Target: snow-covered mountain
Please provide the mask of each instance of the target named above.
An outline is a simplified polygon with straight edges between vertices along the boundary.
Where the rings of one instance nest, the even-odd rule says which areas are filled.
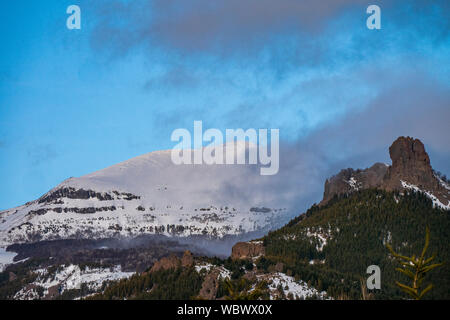
[[[19,207],[0,212],[0,248],[15,243],[33,242],[43,240],[77,238],[87,238],[132,237],[144,234],[160,234],[179,237],[202,236],[222,238],[228,235],[239,235],[262,232],[281,225],[290,217],[274,191],[269,188],[271,182],[270,177],[260,175],[258,165],[174,165],[171,160],[171,150],[149,153],[81,177],[68,179],[36,200]],[[236,143],[237,153],[246,151],[257,146]]]

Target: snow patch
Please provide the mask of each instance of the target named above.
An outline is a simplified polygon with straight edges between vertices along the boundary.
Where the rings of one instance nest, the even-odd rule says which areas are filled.
[[[347,181],[344,181],[349,184],[351,188],[357,191],[361,189],[362,187],[362,183],[357,181],[353,176]]]
[[[200,264],[195,266],[195,270],[199,273],[204,270],[206,270],[206,272],[209,272],[214,266],[212,264],[208,263],[204,264]]]
[[[208,273],[213,270],[218,270],[219,272],[219,278],[226,279],[230,279],[231,277],[231,272],[227,269],[221,266],[211,265],[213,264],[207,263],[202,263],[204,264],[199,264],[195,266],[195,270],[199,273],[203,271],[204,269]]]
[[[439,182],[445,189],[450,190],[450,186],[437,175],[435,174],[434,176],[437,178]]]
[[[15,263],[12,261],[17,254],[18,253],[13,252],[9,252],[4,248],[0,248],[0,272],[3,272],[7,265]]]
[[[441,208],[445,210],[450,210],[450,202],[449,200],[447,205],[445,205],[435,196],[430,192],[423,190],[416,186],[417,185],[410,184],[402,180],[400,180],[403,187],[408,189],[413,190],[416,192],[420,192],[425,194],[426,195],[431,199],[433,203],[433,207],[436,207]]]
[[[132,272],[123,272],[120,265],[110,268],[93,268],[87,267],[82,270],[78,265],[64,265],[59,267],[55,274],[49,274],[48,268],[34,270],[38,277],[32,284],[27,286],[33,288],[27,291],[26,287],[17,292],[14,299],[36,299],[36,290],[32,287],[40,287],[44,289],[43,295],[45,296],[49,293],[49,289],[53,287],[58,287],[58,292],[62,294],[65,290],[76,289],[80,289],[81,285],[85,284],[89,290],[96,290],[100,289],[104,281],[114,281],[129,277],[136,273]]]
[[[287,297],[292,295],[296,299],[304,299],[313,297],[317,297],[319,299],[326,299],[326,292],[324,291],[320,292],[316,289],[307,285],[304,281],[297,281],[292,277],[280,272],[276,272],[278,273],[266,274],[257,276],[258,280],[265,280],[269,282],[268,286],[270,293],[270,299],[273,300],[277,298],[279,294],[278,289],[280,286],[284,294]]]
[[[326,234],[320,227],[319,230],[317,232],[313,231],[311,231],[308,227],[307,229],[306,236],[309,238],[315,238],[319,242],[316,247],[317,251],[321,252],[326,244],[328,239],[331,239],[331,229],[328,230],[328,234]]]

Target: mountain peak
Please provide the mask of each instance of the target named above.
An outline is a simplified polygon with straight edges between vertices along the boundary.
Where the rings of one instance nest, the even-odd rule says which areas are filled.
[[[442,181],[434,172],[424,145],[419,139],[401,136],[394,141],[390,147],[389,151],[392,162],[391,166],[378,163],[369,168],[363,170],[345,169],[325,182],[324,195],[321,204],[325,204],[336,195],[346,194],[363,189],[373,188],[377,188],[389,191],[408,189],[420,190],[428,195],[433,201],[437,205],[446,209],[450,209],[450,189],[446,182]]]
[[[289,204],[285,204],[285,199],[276,194],[268,187],[274,181],[261,178],[256,165],[176,165],[171,158],[171,150],[148,153],[122,162],[83,176],[67,179],[36,200],[19,207],[0,212],[0,247],[18,243],[76,238],[81,234],[85,238],[99,239],[110,238],[131,238],[139,236],[165,236],[198,244],[203,248],[208,247],[225,254],[231,249],[232,239],[243,240],[262,234],[286,222],[291,218]],[[255,144],[241,141],[236,143],[228,142],[219,147],[235,146],[235,155],[258,146]],[[203,243],[204,239],[208,239],[208,244]]]
[[[405,137],[401,136],[395,140],[392,144],[389,149],[391,159],[393,162],[393,167],[398,166],[400,161],[403,163],[417,163],[424,164],[430,166],[430,160],[428,154],[426,153],[424,144],[418,139],[415,139],[411,137]]]
[[[429,189],[433,189],[436,182],[430,162],[429,156],[425,150],[425,146],[420,140],[409,137],[400,137],[390,146],[389,151],[392,163],[385,177],[384,182],[386,189],[391,190],[398,189],[401,185],[401,181],[408,181],[408,183]]]

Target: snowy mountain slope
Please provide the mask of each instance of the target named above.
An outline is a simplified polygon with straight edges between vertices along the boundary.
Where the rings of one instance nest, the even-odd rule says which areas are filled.
[[[320,300],[329,299],[326,292],[324,291],[321,292],[316,289],[305,282],[301,280],[297,281],[292,277],[280,272],[275,272],[273,273],[257,275],[258,281],[265,281],[269,283],[268,287],[270,295],[270,300],[283,299],[281,298],[292,300],[290,299],[303,300],[309,298],[314,298]],[[253,287],[250,292],[254,290]]]
[[[271,182],[269,177],[260,175],[258,165],[174,165],[171,160],[171,150],[149,153],[81,177],[68,179],[38,199],[16,208],[0,212],[0,247],[14,243],[31,242],[48,239],[124,237],[145,234],[162,234],[170,236],[188,237],[194,235],[203,235],[219,238],[229,235],[239,235],[260,230],[266,230],[282,225],[288,218],[287,211],[275,193],[268,187]],[[237,152],[245,152],[257,146],[237,143]]]
[[[61,265],[51,274],[48,267],[31,271],[38,276],[34,281],[23,288],[14,295],[14,300],[29,300],[48,299],[61,294],[67,290],[76,289],[80,289],[82,284],[85,285],[87,290],[94,292],[100,289],[104,282],[114,281],[130,277],[136,273],[132,272],[123,272],[120,266],[105,268],[94,268],[86,267],[82,269],[77,265]],[[43,289],[40,296],[38,288]]]

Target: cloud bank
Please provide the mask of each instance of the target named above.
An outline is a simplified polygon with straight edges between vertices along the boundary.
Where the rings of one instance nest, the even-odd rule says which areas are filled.
[[[115,2],[106,6],[101,3],[95,8],[102,16],[91,38],[93,49],[119,58],[139,52],[153,62],[163,61],[165,71],[145,82],[144,90],[188,96],[193,92],[209,92],[211,86],[224,97],[238,92],[238,97],[229,105],[210,97],[212,112],[203,106],[183,102],[183,113],[177,107],[156,111],[155,121],[176,128],[200,119],[215,127],[238,128],[279,128],[283,142],[281,149],[280,171],[267,185],[288,203],[297,205],[300,211],[321,199],[325,179],[345,167],[367,167],[378,161],[389,162],[388,146],[399,136],[407,135],[422,139],[437,169],[450,173],[450,128],[450,95],[447,69],[440,67],[448,61],[449,20],[450,6],[447,1],[415,1],[403,2],[390,0],[379,3],[382,9],[382,31],[374,34],[365,28],[366,7],[373,2],[361,0],[312,1],[282,0],[231,0],[218,2],[202,0],[181,1],[155,0],[129,3]],[[247,197],[261,190],[247,190]],[[224,192],[236,192],[223,187]]]

